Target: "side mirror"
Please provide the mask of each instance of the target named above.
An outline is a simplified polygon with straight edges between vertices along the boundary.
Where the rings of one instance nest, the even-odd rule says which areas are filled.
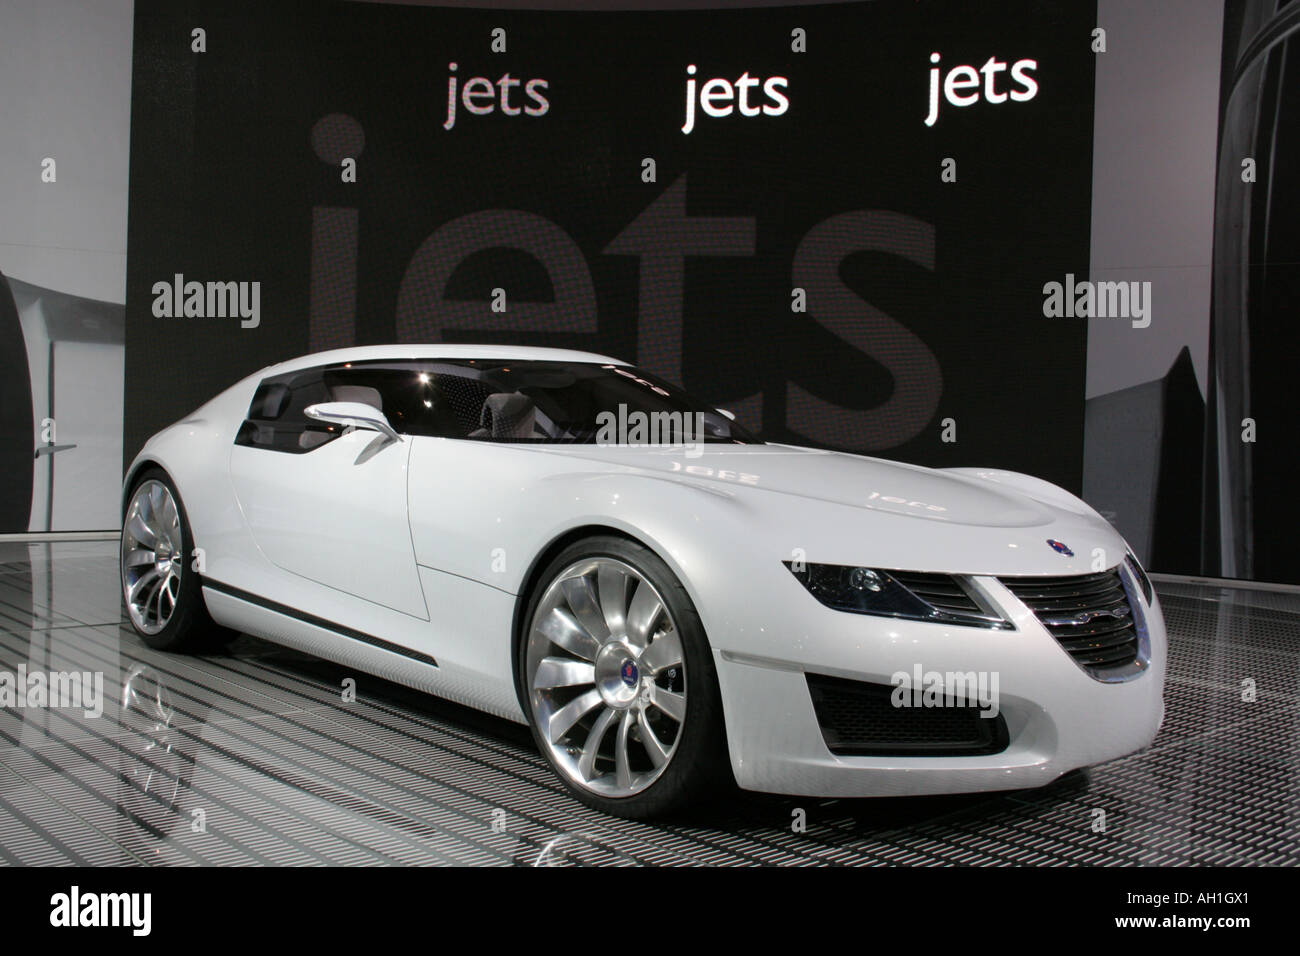
[[[328,422],[358,429],[379,432],[391,441],[401,441],[401,437],[391,425],[381,411],[370,405],[358,402],[326,402],[308,406],[304,411],[305,416],[314,420]]]
[[[725,417],[730,420],[735,421],[736,417],[735,413],[727,409],[717,408],[716,411]]]

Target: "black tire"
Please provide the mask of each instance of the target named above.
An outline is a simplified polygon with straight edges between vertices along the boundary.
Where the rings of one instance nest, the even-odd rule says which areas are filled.
[[[730,785],[734,787],[726,742],[722,706],[713,658],[702,622],[687,591],[666,563],[647,547],[629,539],[613,536],[594,536],[573,543],[556,555],[539,575],[529,597],[518,635],[516,678],[518,693],[537,746],[568,791],[588,806],[619,817],[644,819],[711,802]],[[572,781],[557,763],[535,717],[528,682],[528,647],[535,612],[550,583],[578,561],[610,557],[631,567],[653,586],[670,614],[680,638],[687,690],[684,720],[680,723],[672,755],[656,780],[636,794],[614,797],[596,793]]]
[[[119,578],[122,585],[123,607],[128,622],[147,646],[158,650],[181,653],[199,653],[216,651],[222,648],[237,636],[236,632],[218,625],[210,617],[203,596],[199,572],[193,569],[194,540],[183,502],[169,475],[161,468],[150,467],[137,474],[127,498],[127,509],[142,485],[154,480],[163,485],[175,501],[181,535],[181,568],[175,608],[165,626],[155,633],[149,633],[137,626],[127,606],[126,579],[123,566],[123,549],[119,547]],[[126,518],[124,513],[123,539],[127,536]]]

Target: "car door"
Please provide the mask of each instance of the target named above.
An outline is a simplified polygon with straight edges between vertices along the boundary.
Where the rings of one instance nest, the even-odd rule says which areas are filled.
[[[360,401],[384,411],[400,433],[402,416],[390,414],[371,369],[335,364],[281,374],[260,383],[232,450],[229,467],[234,489],[254,539],[266,558],[287,572],[426,621],[428,614],[418,575],[408,522],[407,481],[411,440],[391,441],[375,431],[346,429],[308,419],[303,412],[309,405],[332,401]]]

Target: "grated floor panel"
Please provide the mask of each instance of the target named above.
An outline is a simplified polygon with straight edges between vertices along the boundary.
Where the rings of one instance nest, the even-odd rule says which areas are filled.
[[[658,825],[613,819],[576,804],[555,781],[524,728],[370,678],[359,678],[360,700],[344,705],[338,687],[350,671],[249,638],[241,638],[227,655],[196,658],[152,652],[122,622],[112,542],[0,543],[0,669],[86,670],[105,674],[103,716],[63,710],[0,709],[0,863],[12,865],[379,865],[394,864],[463,865],[883,865],[1298,864],[1300,849],[1300,595],[1173,583],[1158,585],[1172,638],[1166,722],[1154,746],[1144,753],[1070,775],[1041,790],[975,796],[871,800],[798,800],[743,793]],[[163,694],[167,716],[121,703],[125,684],[147,700]],[[807,812],[807,832],[791,831],[796,808]],[[1105,811],[1105,832],[1093,832],[1097,811]],[[1253,681],[1255,700],[1242,699]]]

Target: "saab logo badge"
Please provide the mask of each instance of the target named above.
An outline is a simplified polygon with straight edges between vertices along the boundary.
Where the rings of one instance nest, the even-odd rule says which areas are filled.
[[[1096,619],[1109,617],[1115,619],[1122,620],[1130,615],[1130,609],[1124,605],[1116,608],[1081,612],[1073,615],[1057,617],[1044,617],[1041,622],[1048,626],[1083,626],[1091,623]]]
[[[1053,539],[1047,539],[1047,544],[1056,552],[1068,557],[1073,557],[1074,553],[1067,545],[1060,541]]]
[[[625,684],[630,687],[635,685],[638,681],[639,673],[637,667],[631,659],[628,659],[623,662],[621,669],[621,678]]]

